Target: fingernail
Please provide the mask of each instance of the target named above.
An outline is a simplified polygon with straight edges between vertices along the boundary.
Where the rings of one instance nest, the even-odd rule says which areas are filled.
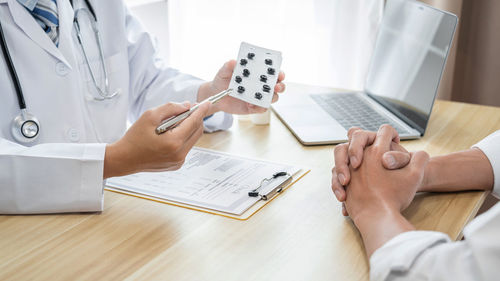
[[[340,191],[337,189],[335,189],[334,192],[337,198],[337,200],[341,201],[340,200]]]
[[[385,156],[386,160],[386,164],[387,163],[389,168],[394,168],[396,164],[396,162],[395,158],[391,155],[387,155]]]
[[[351,165],[356,165],[357,164],[357,160],[356,156],[351,156],[350,159]]]
[[[339,180],[342,185],[345,185],[345,182],[346,178],[345,177],[341,172],[338,177],[339,177]]]

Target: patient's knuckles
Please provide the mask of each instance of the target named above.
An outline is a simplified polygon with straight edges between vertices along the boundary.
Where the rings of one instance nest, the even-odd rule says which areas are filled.
[[[379,132],[381,132],[381,133],[385,131],[387,132],[391,132],[395,130],[394,129],[391,125],[387,124],[384,124],[379,127]]]
[[[341,153],[348,148],[349,144],[347,143],[342,143],[344,144],[340,144],[336,146],[335,145],[334,151],[334,155],[337,156],[338,156],[340,152]]]
[[[353,140],[356,139],[360,140],[361,139],[365,138],[366,136],[369,132],[358,129],[352,132],[352,138]]]

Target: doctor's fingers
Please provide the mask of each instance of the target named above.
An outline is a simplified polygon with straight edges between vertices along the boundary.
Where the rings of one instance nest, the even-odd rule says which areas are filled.
[[[168,170],[176,170],[182,167],[183,164],[188,153],[193,146],[203,133],[203,126],[200,126],[194,130],[192,134],[186,137],[176,136],[172,135],[165,143],[165,149],[168,151],[166,160],[168,162],[164,162],[161,169]]]
[[[195,131],[190,137],[182,142],[182,145],[175,153],[171,154],[171,158],[170,161],[174,163],[167,169],[169,170],[176,170],[180,169],[183,165],[185,161],[187,155],[197,141],[201,136],[203,133],[203,127],[201,127]]]
[[[236,60],[229,60],[220,68],[216,76],[220,77],[222,79],[230,79],[232,76],[234,69],[236,65]]]
[[[267,111],[268,109],[255,105],[248,103],[246,103],[248,113],[252,114],[257,113],[263,113]]]
[[[146,111],[145,114],[151,114],[151,119],[154,123],[154,125],[158,125],[164,120],[184,112],[190,108],[190,104],[189,102],[185,102],[181,104],[179,103],[167,103],[163,105],[157,107],[151,110]]]
[[[183,145],[180,150],[179,153],[185,158],[189,152],[193,147],[199,139],[203,134],[203,126],[202,126],[194,132],[193,133],[189,138],[184,141]]]
[[[285,91],[286,87],[286,85],[285,84],[280,82],[281,83],[277,83],[274,88],[274,92],[275,94],[277,93],[281,93]]]
[[[205,102],[200,104],[197,110],[194,111],[191,115],[181,122],[178,126],[167,132],[165,137],[179,140],[183,142],[189,138],[192,135],[199,129],[203,129],[203,119],[208,113],[211,107],[211,102]]]
[[[274,103],[278,101],[279,99],[279,95],[276,93],[274,93],[272,99],[271,103]]]
[[[280,71],[278,75],[277,83],[281,83],[285,78],[285,73],[282,71]]]

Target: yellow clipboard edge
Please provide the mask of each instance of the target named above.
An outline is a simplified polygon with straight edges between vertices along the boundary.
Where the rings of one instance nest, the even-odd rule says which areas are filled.
[[[187,209],[206,213],[220,216],[241,221],[246,221],[252,217],[255,214],[266,206],[281,194],[282,194],[311,171],[310,169],[303,173],[293,181],[285,187],[283,188],[281,192],[277,193],[271,199],[264,201],[258,201],[264,203],[246,217],[242,218],[243,214],[250,212],[252,208],[249,209],[239,216],[233,215],[228,214],[223,212],[219,212],[202,208],[199,208],[194,206],[168,200],[140,194],[129,192],[107,187],[104,188],[104,190],[116,193],[130,196],[142,199],[144,199],[173,206],[179,207]]]

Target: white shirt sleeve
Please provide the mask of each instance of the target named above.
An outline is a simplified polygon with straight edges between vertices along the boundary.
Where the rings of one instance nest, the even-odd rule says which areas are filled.
[[[499,130],[482,140],[478,143],[473,146],[482,150],[489,160],[491,164],[493,170],[494,176],[494,184],[492,194],[499,198],[500,198],[500,130]]]
[[[31,147],[26,147],[0,138],[0,188],[0,214],[23,214],[103,211],[103,172],[105,148],[105,144],[78,144],[60,143],[42,144]]]
[[[155,38],[149,33],[145,29],[136,17],[131,14],[126,6],[126,26],[130,75],[130,79],[131,107],[129,111],[129,119],[132,123],[146,110],[168,102],[180,102],[189,101],[194,104],[197,101],[198,89],[205,81],[190,75],[182,73],[176,69],[166,66],[164,61],[159,55]],[[230,128],[232,124],[232,115],[223,112],[219,112],[205,122],[205,131],[211,132]]]
[[[500,211],[500,204],[498,204],[489,211],[473,220],[464,230],[465,241],[451,242],[447,235],[439,232],[421,231],[405,232],[393,238],[376,251],[370,258],[370,280],[387,280],[396,281],[419,280],[452,280],[456,281],[467,280],[498,280],[500,259]]]

